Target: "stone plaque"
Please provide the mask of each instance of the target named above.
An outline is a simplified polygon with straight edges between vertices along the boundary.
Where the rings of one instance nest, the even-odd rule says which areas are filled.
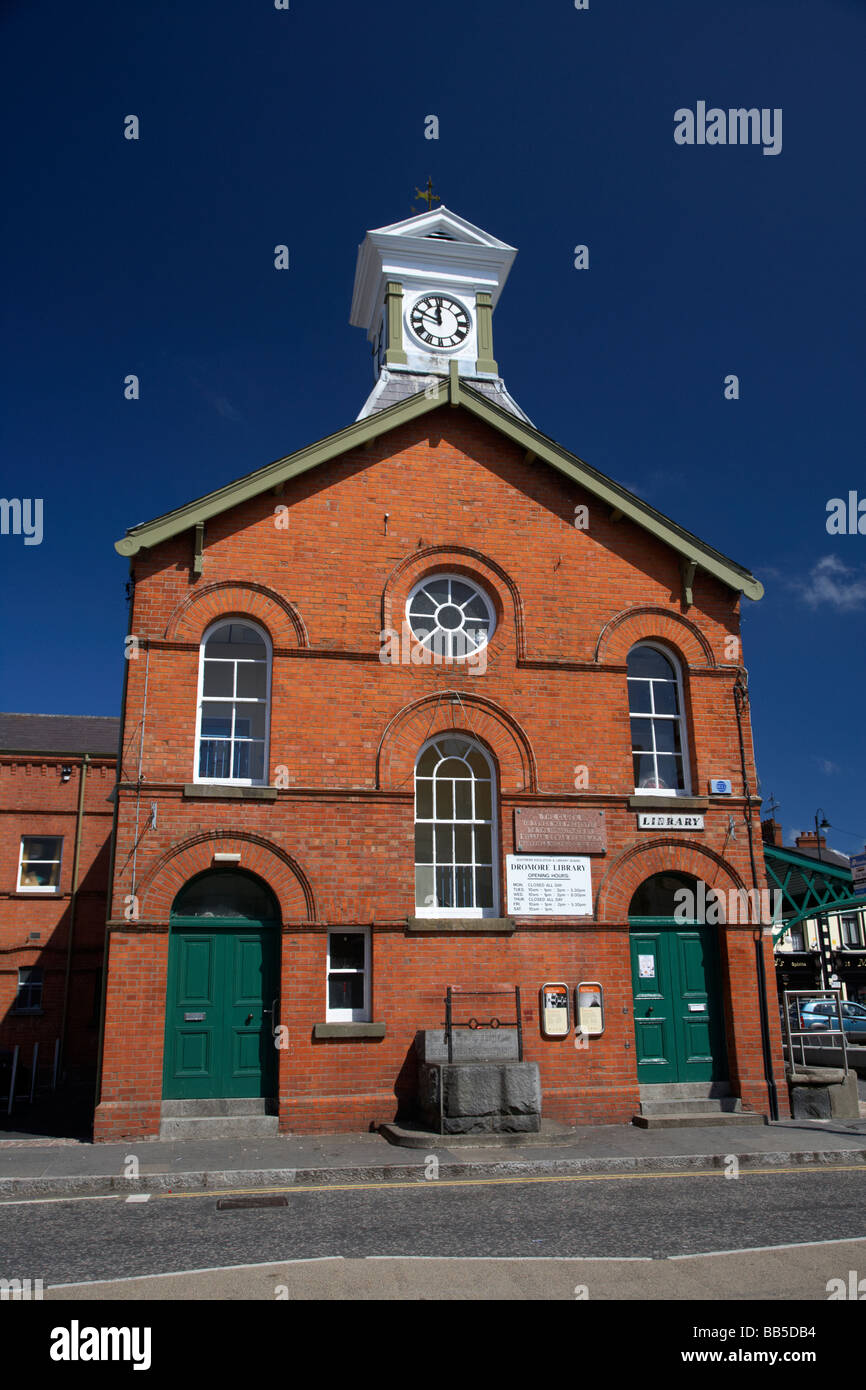
[[[516,916],[540,915],[575,916],[592,916],[592,891],[590,861],[586,856],[554,857],[538,857],[506,855],[507,888],[509,912]]]
[[[606,830],[603,810],[587,810],[568,807],[560,809],[517,808],[514,813],[515,849],[522,853],[550,853],[581,854],[606,852]]]
[[[677,812],[668,813],[656,812],[639,812],[637,819],[638,829],[663,829],[704,830],[704,816],[700,814]]]

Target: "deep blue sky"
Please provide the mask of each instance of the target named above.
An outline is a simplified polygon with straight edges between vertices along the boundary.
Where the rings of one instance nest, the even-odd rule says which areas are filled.
[[[863,456],[865,0],[594,0],[580,13],[570,0],[438,0],[437,5],[294,0],[286,13],[267,0],[147,0],[145,4],[8,3],[1,10],[6,381],[2,495],[44,498],[44,543],[0,536],[3,593],[1,708],[26,712],[115,713],[120,699],[127,565],[112,548],[126,529],[350,423],[372,383],[366,340],[348,321],[356,248],[366,230],[410,215],[415,186],[431,175],[447,206],[520,249],[494,321],[496,355],[508,386],[538,427],[761,576],[768,592],[758,605],[744,601],[744,635],[762,792],[777,798],[786,838],[825,808],[837,849],[859,851],[866,837],[863,709],[866,536],[828,536],[826,501],[866,487]],[[674,111],[697,104],[783,108],[783,152],[765,157],[759,147],[680,147],[673,142]],[[590,271],[573,269],[574,244],[590,245]],[[289,244],[292,269],[273,270],[275,244]],[[141,376],[141,400],[124,401],[123,378]],[[140,116],[140,141],[123,139],[123,118]],[[723,378],[739,375],[741,399],[724,400]],[[439,115],[440,140],[424,140],[424,117]]]

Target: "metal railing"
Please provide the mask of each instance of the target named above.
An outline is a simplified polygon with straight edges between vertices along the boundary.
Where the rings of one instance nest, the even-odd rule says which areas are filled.
[[[831,1039],[831,1046],[841,1046],[844,1072],[848,1075],[847,1040],[844,1028],[841,1006],[841,991],[837,990],[784,990],[783,1020],[787,1042],[787,1057],[792,1069],[794,1064],[794,1039],[799,1039],[802,1066],[806,1068],[804,1039],[821,1039],[820,1044],[816,1041],[813,1046],[823,1048],[825,1036]],[[799,1001],[829,999],[835,1003],[835,1014],[838,1028],[791,1028],[791,1009],[795,1002],[798,1022],[802,1024],[803,1016]]]

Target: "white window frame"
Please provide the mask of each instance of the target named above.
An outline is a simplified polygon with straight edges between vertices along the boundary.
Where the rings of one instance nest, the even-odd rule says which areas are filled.
[[[12,1011],[13,1014],[35,1014],[43,1012],[44,983],[44,972],[42,966],[29,966],[25,967],[18,967],[16,996]],[[21,1005],[18,1002],[22,989],[30,991],[38,990],[38,1002]],[[38,980],[22,980],[22,975],[26,973],[29,975],[38,974]]]
[[[269,786],[269,746],[270,740],[273,649],[270,636],[262,626],[252,620],[232,614],[227,614],[213,621],[204,632],[200,643],[193,776],[193,783],[207,785],[258,786]],[[199,775],[201,751],[201,731],[204,699],[205,651],[208,640],[218,628],[226,625],[244,626],[254,631],[264,641],[267,657],[266,671],[265,730],[263,754],[263,776],[259,778],[208,777]],[[257,699],[232,696],[223,698],[223,702],[235,705],[239,703],[261,704]],[[212,701],[221,698],[209,696],[207,700]]]
[[[861,913],[856,910],[839,914],[839,938],[842,949],[849,950],[864,950],[863,921]],[[849,943],[845,936],[845,920],[849,918],[853,918],[855,923],[857,938],[856,944]]]
[[[343,926],[328,929],[326,952],[325,992],[326,1022],[371,1022],[371,928]],[[363,1005],[361,1009],[343,1008],[331,1008],[329,986],[331,973],[338,974],[363,974],[364,988]],[[333,934],[348,935],[361,935],[364,940],[364,963],[362,971],[347,971],[341,968],[331,970],[331,939]]]
[[[491,756],[479,742],[461,731],[455,730],[442,732],[427,740],[417,754],[413,776],[413,897],[416,892],[415,885],[414,830],[419,822],[417,816],[417,767],[427,749],[444,739],[457,738],[467,743],[484,757],[490,771],[491,784],[491,862],[493,897],[493,906],[486,908],[419,906],[415,900],[415,916],[419,918],[497,918],[500,914],[500,861],[498,827],[499,817],[499,806],[496,770]],[[433,821],[425,820],[421,823],[433,825],[435,842],[435,825],[440,824],[463,824],[469,826],[489,823],[483,821],[436,821],[435,816],[435,799]],[[435,867],[434,863],[434,889],[435,885]]]
[[[634,795],[651,797],[664,796],[673,798],[693,796],[690,763],[686,706],[680,662],[671,650],[659,642],[639,640],[631,646],[628,656],[638,648],[650,648],[660,653],[670,663],[675,676],[679,709],[678,716],[684,788],[651,788],[634,786]],[[627,677],[627,699],[629,719],[629,755],[633,769],[634,753],[632,747],[631,718],[670,719],[674,717],[638,712],[632,713],[628,675]]]
[[[62,868],[63,836],[47,835],[22,835],[20,841],[17,884],[16,891],[20,893],[45,894],[56,895],[61,892]],[[59,848],[58,858],[49,860],[28,859],[26,863],[58,864],[58,880],[56,885],[23,885],[22,880],[22,871],[25,863],[24,854],[24,846],[26,840],[55,840]]]
[[[407,597],[405,608],[405,621],[413,640],[434,656],[438,655],[439,662],[444,663],[470,662],[489,645],[496,630],[497,616],[495,607],[488,593],[477,580],[466,574],[448,571],[434,571],[425,575],[413,585]],[[459,655],[450,655],[436,654],[434,646],[428,646],[426,640],[417,636],[412,626],[410,611],[413,600],[426,586],[438,580],[446,580],[460,582],[471,588],[486,606],[489,624],[486,639],[470,651]],[[466,631],[465,627],[453,631]]]

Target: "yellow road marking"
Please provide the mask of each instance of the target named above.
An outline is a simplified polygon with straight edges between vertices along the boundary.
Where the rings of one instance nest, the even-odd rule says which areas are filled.
[[[726,1177],[724,1169],[662,1172],[528,1176],[515,1176],[496,1178],[440,1179],[401,1181],[366,1182],[224,1189],[206,1189],[187,1192],[154,1192],[153,1197],[191,1198],[282,1193],[324,1193],[337,1191],[404,1190],[440,1189],[446,1187],[505,1185],[529,1185],[549,1183],[619,1181],[676,1178]],[[741,1169],[739,1181],[742,1176],[866,1171],[866,1164],[842,1165],[822,1165]]]

